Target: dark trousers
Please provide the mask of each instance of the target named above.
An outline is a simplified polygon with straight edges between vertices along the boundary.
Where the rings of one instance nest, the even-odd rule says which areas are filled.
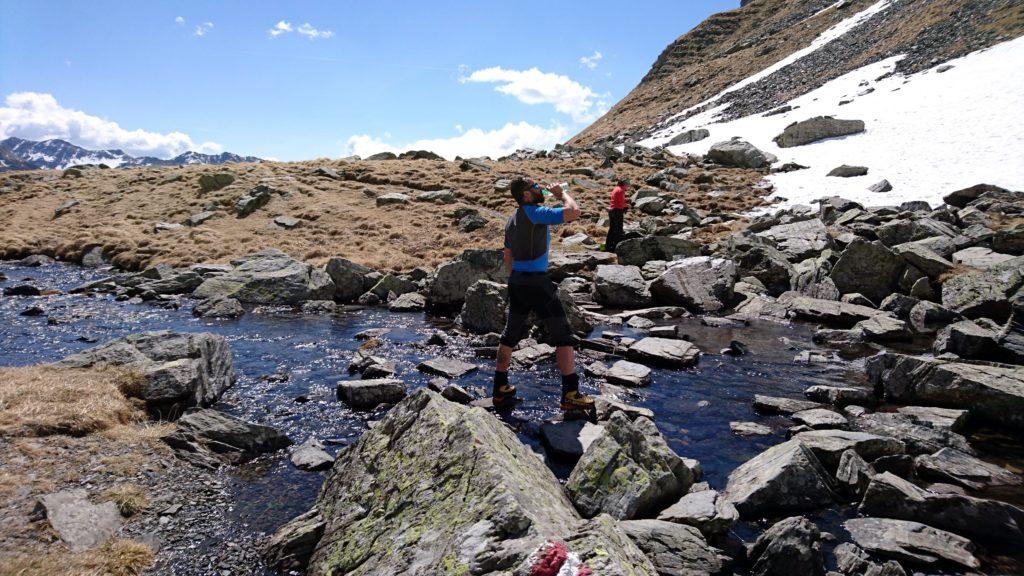
[[[547,273],[532,273],[512,272],[508,282],[508,290],[509,310],[505,327],[500,338],[500,343],[514,348],[527,333],[529,316],[532,311],[547,330],[551,346],[574,346],[573,334],[557,292],[557,287]]]
[[[614,252],[617,245],[622,239],[624,235],[624,219],[625,209],[608,209],[609,219],[609,227],[605,244],[605,250],[609,252]]]

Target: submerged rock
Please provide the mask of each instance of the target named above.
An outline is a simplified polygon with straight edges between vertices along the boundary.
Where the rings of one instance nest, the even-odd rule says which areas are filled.
[[[591,444],[573,470],[566,484],[566,493],[583,516],[591,517],[603,512],[620,519],[636,518],[655,513],[664,506],[677,499],[688,490],[694,480],[693,473],[682,459],[671,450],[652,421],[642,417],[631,420],[619,411],[611,415],[605,427],[605,433]]]

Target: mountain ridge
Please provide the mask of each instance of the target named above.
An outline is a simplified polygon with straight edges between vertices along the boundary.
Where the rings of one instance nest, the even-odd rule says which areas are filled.
[[[14,170],[51,169],[61,169],[84,164],[104,164],[113,168],[152,166],[173,166],[197,164],[219,165],[226,163],[261,162],[260,158],[252,156],[242,156],[228,152],[217,154],[204,154],[193,151],[187,151],[167,160],[149,156],[132,156],[119,149],[91,150],[61,139],[52,139],[36,141],[14,137],[8,137],[0,142],[0,172]]]

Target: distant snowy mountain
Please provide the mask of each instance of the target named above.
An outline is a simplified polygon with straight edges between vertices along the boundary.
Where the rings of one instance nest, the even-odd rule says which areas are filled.
[[[86,164],[104,164],[110,167],[167,166],[198,164],[221,164],[233,162],[261,162],[260,158],[249,156],[241,156],[227,152],[215,155],[204,154],[188,151],[170,159],[163,159],[152,157],[134,157],[118,149],[102,150],[89,150],[60,139],[53,139],[42,141],[32,141],[14,137],[0,141],[0,171],[35,169],[62,169],[72,166]]]

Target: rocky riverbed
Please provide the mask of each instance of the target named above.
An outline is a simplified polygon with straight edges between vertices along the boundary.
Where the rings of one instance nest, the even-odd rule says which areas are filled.
[[[66,369],[114,364],[138,372],[144,385],[134,393],[153,418],[173,422],[163,441],[178,455],[163,480],[150,479],[159,501],[119,530],[157,548],[154,573],[268,573],[284,570],[379,572],[524,573],[547,557],[585,564],[598,574],[838,571],[844,574],[1020,572],[1021,410],[1024,394],[1021,354],[1021,238],[1019,193],[981,186],[948,195],[948,206],[865,207],[837,198],[755,219],[747,231],[704,245],[679,232],[693,221],[684,208],[661,206],[677,215],[647,217],[613,255],[584,249],[557,254],[551,267],[576,332],[584,391],[600,396],[598,424],[557,422],[558,379],[541,331],[513,355],[524,402],[502,419],[469,405],[484,397],[505,303],[499,252],[473,249],[433,270],[377,271],[337,258],[316,267],[273,248],[222,264],[151,268],[135,273],[63,265],[39,256],[0,265],[1,365],[56,363]],[[647,206],[657,197],[638,194],[633,203]],[[90,483],[56,486],[90,490]]]

